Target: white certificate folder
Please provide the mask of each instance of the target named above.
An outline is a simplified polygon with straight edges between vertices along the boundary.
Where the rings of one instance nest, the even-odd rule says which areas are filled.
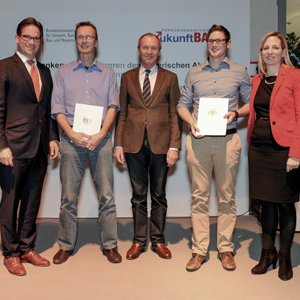
[[[100,131],[101,127],[103,112],[103,108],[104,107],[91,105],[83,104],[76,103],[75,110],[73,126],[73,130],[76,132],[82,132],[86,134],[91,135],[98,133]]]
[[[227,120],[228,119],[224,119],[224,115],[228,112],[228,108],[229,98],[204,98],[200,97],[199,101],[198,120],[197,125],[200,130],[199,134],[203,135],[214,136],[226,136]]]

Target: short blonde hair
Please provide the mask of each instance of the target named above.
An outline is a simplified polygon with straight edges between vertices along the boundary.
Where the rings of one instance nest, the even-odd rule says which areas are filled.
[[[262,39],[260,43],[258,57],[258,70],[259,74],[265,74],[266,72],[266,65],[262,58],[261,52],[266,41],[269,37],[276,37],[281,40],[281,45],[282,49],[286,49],[286,52],[283,58],[283,63],[288,66],[290,67],[294,67],[290,60],[289,55],[288,47],[287,42],[285,38],[280,32],[272,31],[268,33],[262,38]]]

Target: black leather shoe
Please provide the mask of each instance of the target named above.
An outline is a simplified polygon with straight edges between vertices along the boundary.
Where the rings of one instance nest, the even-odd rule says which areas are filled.
[[[74,250],[75,249],[69,250],[65,250],[59,249],[59,250],[55,255],[53,258],[53,263],[56,264],[60,264],[66,262],[69,256],[73,254]]]
[[[114,263],[120,263],[122,261],[122,257],[121,256],[116,249],[116,247],[112,249],[103,249],[104,256],[105,255],[106,255],[109,262]]]

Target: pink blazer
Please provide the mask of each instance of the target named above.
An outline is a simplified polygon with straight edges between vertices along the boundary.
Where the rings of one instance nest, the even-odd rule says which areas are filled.
[[[279,71],[276,82],[271,95],[270,104],[270,121],[272,134],[276,142],[281,146],[290,148],[289,153],[290,157],[300,158],[300,70],[285,66],[287,65],[282,64]],[[248,123],[247,140],[249,144],[255,122],[255,118],[254,99],[261,80],[260,74],[254,76],[252,80],[252,91],[250,99],[250,111]]]

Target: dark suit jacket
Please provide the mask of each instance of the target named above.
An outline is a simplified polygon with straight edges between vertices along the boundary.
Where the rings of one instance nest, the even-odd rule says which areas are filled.
[[[40,101],[37,101],[31,77],[24,64],[16,53],[13,56],[0,61],[0,150],[9,147],[15,159],[31,158],[36,154],[41,140],[46,154],[49,154],[49,141],[58,140],[57,122],[50,117],[51,102],[52,80],[50,70],[44,65],[38,62],[38,67],[42,83]]]
[[[288,67],[282,64],[279,71],[271,96],[270,103],[270,124],[273,136],[276,142],[281,146],[290,148],[289,153],[290,157],[300,158],[300,70]],[[254,102],[255,96],[261,81],[260,74],[254,76],[252,80],[252,91],[250,99],[250,113],[248,123],[247,141],[250,142],[251,137],[255,121],[255,115]]]
[[[177,113],[176,108],[180,95],[177,76],[171,72],[159,67],[155,84],[149,103],[146,106],[142,93],[139,80],[139,67],[128,71],[122,75],[120,91],[120,111],[117,123],[115,142],[115,146],[122,146],[125,153],[137,153],[141,149],[143,141],[145,128],[145,124],[147,124],[147,136],[151,151],[156,154],[166,154],[169,148],[181,148],[181,137],[180,124]]]

